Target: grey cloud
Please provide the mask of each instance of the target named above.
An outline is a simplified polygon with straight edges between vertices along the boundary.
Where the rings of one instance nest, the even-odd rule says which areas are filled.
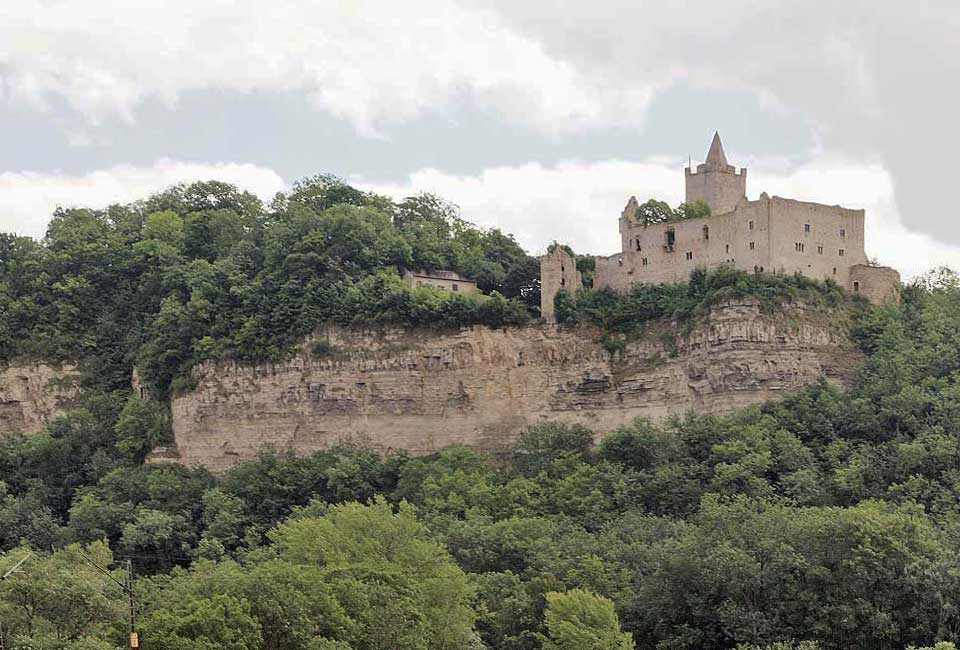
[[[753,89],[809,116],[816,125],[825,147],[866,161],[879,160],[893,172],[897,201],[908,226],[960,242],[960,221],[945,192],[955,185],[954,152],[960,150],[960,134],[952,118],[960,99],[960,59],[957,55],[956,35],[960,30],[960,4],[946,0],[921,2],[867,1],[756,2],[745,0],[726,2],[565,3],[562,10],[546,1],[464,0],[471,5],[496,10],[520,32],[545,43],[548,53],[577,65],[586,74],[598,75],[619,84],[662,84],[681,78],[696,84]]]

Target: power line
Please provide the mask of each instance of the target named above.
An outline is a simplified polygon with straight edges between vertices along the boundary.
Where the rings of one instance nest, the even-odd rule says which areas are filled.
[[[19,572],[19,567],[23,565],[32,554],[29,550],[26,555],[10,569],[2,576],[0,576],[0,581],[3,581],[7,579],[15,573]]]
[[[4,574],[0,577],[0,581],[5,581],[13,575],[19,572],[20,567],[31,557],[33,551],[28,551],[25,556]],[[0,650],[5,650],[5,639],[3,630],[2,621],[0,621]]]
[[[136,615],[135,596],[133,586],[133,579],[132,562],[129,558],[126,562],[126,577],[125,582],[122,582],[115,577],[105,568],[101,566],[78,549],[77,551],[80,556],[92,566],[119,586],[128,597],[129,609],[129,647],[133,650],[139,649],[139,639],[136,630]]]

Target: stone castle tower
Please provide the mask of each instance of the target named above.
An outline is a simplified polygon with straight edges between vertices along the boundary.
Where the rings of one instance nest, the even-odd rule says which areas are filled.
[[[687,281],[694,269],[726,266],[750,272],[800,275],[834,283],[875,303],[899,300],[900,277],[896,270],[871,264],[865,252],[865,211],[762,194],[755,201],[746,198],[746,168],[737,169],[728,163],[718,132],[714,134],[705,163],[685,168],[686,203],[702,200],[712,209],[708,217],[648,223],[639,218],[640,203],[632,196],[620,216],[621,252],[595,259],[594,287],[625,291],[637,283],[656,284]],[[575,293],[581,282],[574,258],[556,250],[541,258],[541,311],[546,322],[555,322],[554,297],[561,291]]]
[[[690,203],[699,200],[706,202],[710,207],[713,214],[721,214],[729,212],[736,208],[738,204],[746,199],[746,168],[741,168],[738,174],[735,167],[728,164],[719,134],[715,132],[705,163],[697,165],[695,172],[689,167],[685,168],[686,202]]]

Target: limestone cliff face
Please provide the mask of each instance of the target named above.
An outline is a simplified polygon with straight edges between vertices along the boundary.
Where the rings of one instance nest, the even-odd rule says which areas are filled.
[[[247,366],[225,363],[203,365],[195,371],[196,389],[173,399],[172,411],[177,450],[167,450],[162,459],[221,470],[252,457],[264,444],[305,454],[350,439],[385,451],[403,449],[420,455],[459,443],[489,450],[506,447],[526,426],[549,420],[582,423],[602,435],[638,416],[656,418],[693,409],[701,413],[718,413],[763,401],[819,380],[848,381],[861,360],[837,315],[797,305],[766,315],[754,302],[720,305],[685,335],[663,322],[613,357],[598,342],[598,331],[540,326],[501,329],[473,328],[447,333],[395,329],[365,330],[334,328],[317,334],[331,343],[331,352],[320,357],[305,351],[286,364]]]
[[[0,436],[12,433],[40,431],[49,422],[74,404],[79,392],[78,382],[79,376],[76,368],[68,365],[54,366],[43,363],[15,363],[4,367],[0,366]]]

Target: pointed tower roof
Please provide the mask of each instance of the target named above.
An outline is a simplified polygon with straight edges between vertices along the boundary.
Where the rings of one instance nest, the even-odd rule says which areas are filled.
[[[705,162],[708,169],[717,169],[724,170],[729,166],[726,158],[718,131],[716,131],[713,137]]]

